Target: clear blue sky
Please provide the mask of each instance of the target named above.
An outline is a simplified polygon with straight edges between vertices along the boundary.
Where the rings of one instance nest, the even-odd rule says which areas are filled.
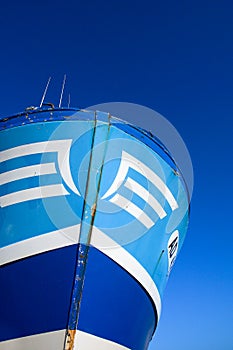
[[[191,154],[195,175],[194,191],[191,209],[191,222],[185,243],[172,273],[164,295],[162,316],[155,336],[149,350],[233,350],[233,344],[233,275],[232,248],[233,244],[232,213],[232,172],[233,68],[233,1],[201,0],[191,1],[133,0],[91,1],[67,0],[13,1],[1,2],[0,13],[0,116],[8,115],[22,110],[29,105],[38,105],[48,77],[54,77],[47,98],[58,105],[60,87],[63,74],[67,73],[66,100],[68,90],[71,94],[71,105],[84,107],[98,103],[116,101],[131,102],[147,106],[159,112],[172,122],[182,136]]]

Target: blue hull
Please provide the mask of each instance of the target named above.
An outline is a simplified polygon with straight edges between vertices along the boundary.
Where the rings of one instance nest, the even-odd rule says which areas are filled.
[[[1,187],[0,284],[5,287],[0,289],[0,349],[16,349],[21,345],[26,350],[31,348],[35,350],[44,348],[60,350],[83,349],[141,350],[147,349],[158,323],[161,307],[161,297],[172,267],[185,238],[188,222],[188,198],[184,183],[172,158],[158,140],[144,131],[112,117],[105,113],[59,109],[39,109],[2,120],[0,125],[1,167],[0,181]]]

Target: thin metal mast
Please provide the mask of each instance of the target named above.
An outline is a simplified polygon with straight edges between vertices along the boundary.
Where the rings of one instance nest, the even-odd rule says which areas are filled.
[[[66,79],[66,73],[64,76],[62,87],[60,98],[59,105],[59,109],[61,107],[62,99],[65,85]]]
[[[49,77],[46,87],[44,91],[44,93],[42,97],[41,102],[39,107],[41,108],[43,104],[47,91],[50,83],[51,77]]]

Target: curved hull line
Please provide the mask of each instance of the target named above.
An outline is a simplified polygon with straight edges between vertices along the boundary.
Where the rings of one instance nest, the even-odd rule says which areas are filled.
[[[8,340],[0,343],[0,350],[13,350],[17,349],[32,350],[39,350],[43,349],[56,350],[63,349],[66,330],[59,330],[57,331],[49,332]],[[111,341],[79,330],[77,330],[74,346],[74,350],[85,350],[89,349],[94,350],[130,350],[130,349],[117,343]]]
[[[54,231],[25,240],[6,246],[0,249],[1,253],[0,258],[0,265],[2,265],[21,259],[45,252],[75,244],[77,244],[79,240],[80,230],[80,224],[68,227]]]
[[[109,257],[122,267],[131,275],[143,286],[150,296],[154,302],[157,313],[158,319],[159,319],[161,311],[161,299],[157,288],[154,282],[149,274],[139,262],[130,254],[126,250],[105,234],[97,228],[93,226],[91,240],[90,244]]]
[[[161,299],[157,287],[149,274],[139,262],[130,254],[126,250],[105,234],[94,226],[93,225],[90,244],[94,247],[113,260],[137,280],[146,290],[152,299],[155,305],[157,313],[159,318],[161,311]],[[78,243],[80,234],[80,224],[79,224],[38,236],[1,248],[0,265],[38,254]]]
[[[73,285],[73,276],[75,269],[76,245],[67,247],[30,257],[14,263],[5,265],[1,268],[0,277],[1,285],[7,285],[9,289],[4,288],[0,289],[0,299],[5,302],[1,304],[0,331],[0,343],[8,340],[60,330],[67,329],[68,315]],[[78,329],[122,345],[130,349],[139,350],[145,350],[156,326],[157,322],[153,302],[142,285],[125,270],[110,258],[94,247],[90,246],[80,313]],[[64,350],[64,344],[60,347],[55,350]],[[50,350],[49,346],[40,348]],[[77,335],[77,329],[73,332]],[[87,346],[85,349],[93,349]],[[14,292],[17,291],[17,298]],[[17,345],[14,350],[18,349]],[[30,350],[34,350],[33,346]]]
[[[78,330],[76,336],[74,346],[74,350],[85,350],[89,349],[94,350],[100,350],[98,349],[105,350],[130,350],[129,348],[121,345],[115,342],[110,341],[110,340],[98,337],[89,333],[88,333]]]

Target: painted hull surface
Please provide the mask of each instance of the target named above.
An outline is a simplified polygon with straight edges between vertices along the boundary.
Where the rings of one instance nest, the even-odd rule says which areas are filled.
[[[0,305],[0,350],[32,349],[81,350],[142,350],[147,349],[158,322],[161,309],[161,297],[171,269],[184,240],[188,223],[188,198],[184,183],[174,162],[165,149],[155,138],[143,130],[112,117],[106,113],[68,109],[39,109],[2,120],[0,126],[1,168],[0,181],[1,185],[0,234]]]

